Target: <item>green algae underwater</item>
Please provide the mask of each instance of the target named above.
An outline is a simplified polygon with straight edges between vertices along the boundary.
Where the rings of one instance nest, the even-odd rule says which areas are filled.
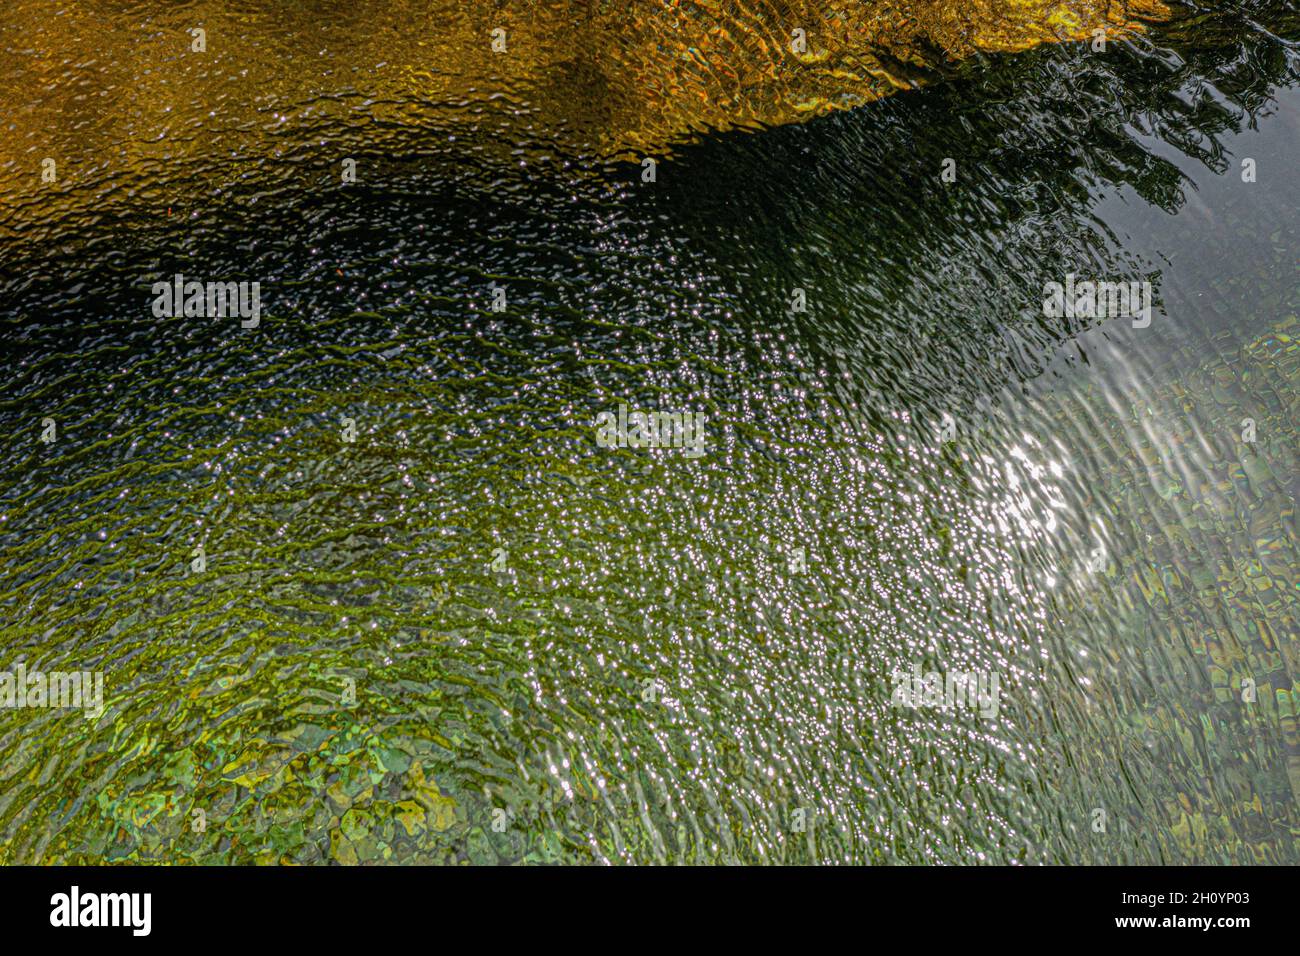
[[[1087,43],[988,45],[925,63],[891,50],[888,63],[935,75],[895,95],[786,120],[687,124],[626,105],[555,132],[554,106],[617,75],[576,58],[559,87],[519,79],[504,98],[475,65],[438,60],[436,95],[381,82],[386,35],[328,57],[328,84],[310,93],[273,87],[243,105],[220,81],[242,67],[212,23],[212,91],[176,101],[175,144],[127,141],[147,106],[103,52],[40,62],[76,122],[60,155],[98,149],[42,194],[36,146],[0,160],[0,315],[7,376],[0,403],[0,603],[6,671],[103,673],[103,711],[0,707],[0,862],[225,864],[704,863],[1298,863],[1300,538],[1295,516],[1300,412],[1300,182],[1300,19],[1285,4],[1187,6],[1098,53]],[[1042,316],[1042,289],[1069,274],[1144,279],[1158,294],[1152,325]],[[261,282],[263,319],[153,318],[150,287],[175,275]],[[707,452],[599,447],[592,422],[620,405],[705,414]],[[892,706],[893,674],[914,669],[998,674],[997,714]],[[287,47],[254,3],[229,15],[253,46]],[[365,32],[359,7],[302,4],[328,30]],[[0,37],[13,52],[45,4],[18,3]],[[127,31],[133,14],[103,3],[104,34]],[[610,62],[654,62],[613,33]],[[653,183],[630,151],[661,155]],[[763,102],[763,71],[736,102]],[[357,182],[339,181],[342,158],[357,159]],[[184,11],[153,36],[184,35]]]

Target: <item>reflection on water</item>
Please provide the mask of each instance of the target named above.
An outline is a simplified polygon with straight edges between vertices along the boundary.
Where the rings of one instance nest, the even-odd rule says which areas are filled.
[[[1295,15],[1266,8],[1174,26],[1099,57],[1080,45],[1042,47],[967,65],[948,82],[793,126],[715,134],[681,146],[652,183],[552,135],[553,107],[518,88],[504,106],[448,68],[428,94],[386,85],[367,51],[322,53],[321,87],[374,100],[354,123],[272,83],[254,104],[219,87],[240,58],[223,51],[196,103],[211,104],[231,138],[177,155],[130,132],[131,108],[105,111],[103,140],[130,157],[43,197],[6,166],[3,326],[9,382],[0,400],[0,538],[6,669],[104,672],[104,713],[0,709],[0,860],[15,861],[1296,862],[1300,744],[1296,729],[1298,296],[1294,164],[1300,133]],[[1159,302],[1151,325],[1042,317],[1042,288],[1070,273],[1151,280]],[[151,284],[176,274],[263,283],[263,322],[152,316]],[[598,446],[593,421],[620,406],[705,415],[708,452]],[[897,673],[996,675],[997,707],[896,707]],[[168,81],[100,80],[108,64],[48,56],[49,83],[85,75],[79,100]],[[255,49],[272,49],[277,32],[249,4],[228,19]],[[333,4],[314,4],[314,19],[341,39],[370,35]],[[665,114],[619,144],[689,128]],[[343,156],[360,158],[358,183],[338,184]],[[957,158],[957,182],[940,181],[944,158]],[[110,33],[135,21],[104,13]]]
[[[853,106],[927,82],[975,54],[1025,49],[1047,41],[1130,36],[1170,16],[1162,0],[893,0],[887,3],[789,1],[776,4],[697,3],[633,4],[603,0],[500,0],[490,5],[431,0],[316,0],[291,4],[197,0],[166,11],[145,3],[124,10],[108,0],[69,4],[51,0],[23,0],[0,24],[9,129],[0,150],[0,181],[8,193],[22,193],[40,157],[55,156],[103,202],[120,202],[116,190],[133,190],[136,204],[155,200],[158,182],[179,165],[214,189],[248,174],[210,162],[222,156],[261,160],[258,181],[305,146],[325,151],[345,138],[378,159],[396,129],[459,138],[459,159],[537,162],[554,149],[574,155],[625,156],[662,150],[692,133],[778,125]]]

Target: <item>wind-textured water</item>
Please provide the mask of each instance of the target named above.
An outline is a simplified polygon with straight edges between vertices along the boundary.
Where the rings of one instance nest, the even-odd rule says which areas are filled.
[[[19,1],[0,14],[4,147],[0,155],[0,671],[102,672],[104,709],[0,708],[0,861],[226,863],[1300,863],[1300,537],[1296,517],[1299,400],[1300,19],[1283,4],[1220,9],[1093,51],[1083,42],[949,62],[921,88],[775,126],[754,106],[726,130],[671,89],[637,102],[654,57],[608,33],[532,34],[565,68],[497,70],[488,53],[454,56],[451,22],[487,43],[493,20],[421,4],[184,4],[161,15],[137,3]],[[1151,325],[1043,316],[1043,288],[1071,274],[1149,281],[1156,293]],[[261,283],[261,320],[153,315],[153,285],[175,276]],[[703,415],[703,451],[600,446],[596,421],[620,408]],[[997,676],[997,707],[897,706],[898,672]],[[786,86],[759,46],[733,68],[747,103]],[[208,53],[189,54],[186,28],[206,23]],[[58,182],[40,181],[44,156],[58,158]]]

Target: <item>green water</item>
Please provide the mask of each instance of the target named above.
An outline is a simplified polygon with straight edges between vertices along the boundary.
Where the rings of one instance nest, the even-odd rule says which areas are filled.
[[[1300,357],[1296,158],[1300,145],[1296,21],[1274,8],[1170,31],[1099,57],[1073,45],[966,63],[949,82],[794,126],[710,135],[676,149],[647,184],[639,166],[550,153],[526,124],[476,134],[418,101],[409,122],[317,130],[285,131],[276,159],[250,157],[234,186],[196,197],[189,168],[148,168],[115,196],[111,177],[39,209],[3,208],[0,553],[4,669],[103,672],[104,711],[0,708],[0,861],[13,862],[327,863],[660,862],[1238,863],[1299,861],[1300,534],[1296,522]],[[1151,325],[1043,317],[1043,286],[1070,273],[1151,280],[1158,300]],[[175,275],[262,281],[263,319],[153,318],[151,284]],[[594,421],[619,406],[705,415],[705,451],[599,447]],[[997,711],[893,706],[893,673],[913,669],[998,676]],[[367,175],[342,186],[336,156],[358,156]],[[500,164],[484,140],[512,141],[522,161]],[[944,157],[958,159],[956,183],[939,179]]]

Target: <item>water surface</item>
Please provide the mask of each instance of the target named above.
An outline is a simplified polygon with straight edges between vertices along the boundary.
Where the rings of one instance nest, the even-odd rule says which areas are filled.
[[[178,97],[182,146],[104,132],[102,176],[66,175],[42,194],[34,153],[5,195],[1,327],[7,355],[0,409],[0,606],[7,668],[103,671],[105,713],[0,709],[0,858],[8,862],[678,862],[1215,863],[1297,862],[1297,465],[1300,97],[1295,14],[1269,6],[1153,30],[1100,56],[1079,43],[974,57],[925,88],[783,126],[677,138],[652,183],[616,150],[562,148],[533,118],[528,81],[498,110],[498,91],[466,82],[456,109],[415,92],[349,123],[346,100],[382,86],[363,68],[306,123],[305,104],[273,86],[256,102],[201,92],[223,133],[198,150],[202,113]],[[1042,288],[1070,273],[1151,281],[1158,299],[1151,325],[1043,317]],[[151,284],[175,275],[262,282],[262,321],[152,316]],[[598,447],[593,421],[619,405],[705,414],[707,452]],[[893,673],[914,668],[998,675],[997,713],[892,706]],[[131,90],[132,75],[112,76],[112,51],[41,61],[71,98]],[[250,14],[240,27],[259,49],[289,28]],[[137,21],[130,5],[102,5],[108,33]],[[336,4],[316,3],[320,20],[364,33]],[[339,182],[343,156],[359,159],[359,182]],[[347,73],[349,52],[330,49],[328,73]],[[93,141],[94,129],[64,128],[50,136]]]

